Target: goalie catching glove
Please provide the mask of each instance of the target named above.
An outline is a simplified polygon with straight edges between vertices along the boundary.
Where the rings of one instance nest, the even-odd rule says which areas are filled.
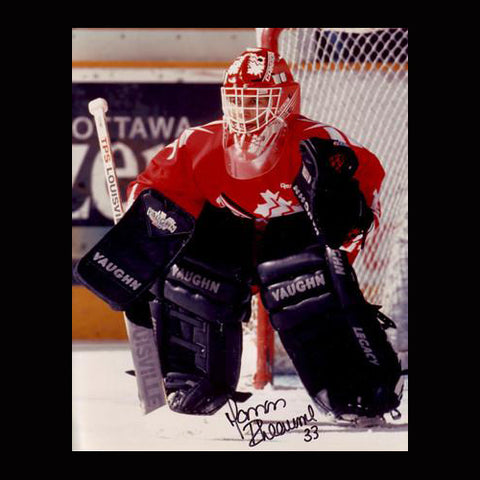
[[[317,236],[322,236],[330,247],[338,248],[351,237],[351,232],[361,232],[365,236],[373,221],[373,212],[368,206],[356,180],[354,176],[358,166],[358,161],[352,149],[338,141],[327,140],[319,138],[311,138],[300,143],[300,148],[302,159],[302,167],[293,184],[293,190],[313,224]]]

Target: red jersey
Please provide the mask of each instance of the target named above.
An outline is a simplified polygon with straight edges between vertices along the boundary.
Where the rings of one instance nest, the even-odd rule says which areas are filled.
[[[236,179],[230,176],[226,169],[223,146],[223,124],[222,120],[212,122],[202,126],[190,128],[184,131],[177,140],[162,149],[151,161],[147,167],[128,188],[129,202],[133,201],[143,189],[152,188],[160,192],[192,215],[197,219],[206,201],[216,207],[230,209],[234,215],[261,220],[267,220],[273,217],[292,214],[303,210],[292,189],[292,184],[301,167],[300,141],[313,137],[338,140],[347,144],[356,154],[359,164],[355,176],[367,203],[374,212],[377,222],[380,213],[377,196],[385,174],[382,166],[376,156],[334,127],[310,120],[302,116],[296,116],[290,121],[285,145],[275,166],[270,170],[258,177],[250,179]],[[343,246],[356,256],[358,241],[354,239]]]

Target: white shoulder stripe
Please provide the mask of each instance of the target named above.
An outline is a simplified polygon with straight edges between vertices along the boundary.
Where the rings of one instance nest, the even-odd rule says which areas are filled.
[[[218,120],[209,123],[202,126],[190,128],[193,130],[200,131],[208,133],[213,134],[214,132],[207,129],[209,126],[220,125],[218,124],[223,124],[223,121],[222,120]]]
[[[330,127],[325,127],[325,132],[326,130],[332,140],[337,140],[342,142],[343,143],[347,143],[347,139],[342,135],[340,131],[335,128],[328,126]]]
[[[209,130],[204,127],[194,127],[189,130],[195,131],[199,131],[211,134],[215,133]]]
[[[304,131],[307,131],[311,129],[315,129],[319,127],[324,128],[325,128],[325,125],[323,124],[317,123],[313,125],[304,129]]]
[[[359,147],[364,148],[362,144],[348,136],[336,128],[326,124],[320,122],[316,122],[303,130],[306,131],[320,127],[324,129],[327,132],[331,139],[341,141],[342,143],[346,143],[355,146]],[[309,119],[305,118],[301,118],[298,120],[304,122],[313,123],[313,121]]]
[[[299,118],[298,121],[305,122],[312,124],[312,126],[307,128],[317,127],[319,126],[321,127],[325,126],[325,124],[321,122],[312,120],[307,118]]]
[[[313,125],[304,129],[304,131],[307,131],[311,129],[315,129],[319,127],[323,128],[324,131],[327,132],[331,139],[340,141],[343,143],[345,143],[347,139],[344,137],[340,131],[333,127],[318,122]]]

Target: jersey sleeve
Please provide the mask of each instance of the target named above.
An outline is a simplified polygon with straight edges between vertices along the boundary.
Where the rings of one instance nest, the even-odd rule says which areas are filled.
[[[360,189],[365,199],[366,203],[373,213],[373,223],[370,229],[370,236],[374,229],[378,228],[381,218],[381,207],[379,197],[380,190],[385,176],[385,172],[378,158],[371,152],[363,147],[350,145],[356,154],[359,163],[358,168],[354,176],[358,180]],[[343,248],[347,251],[351,264],[353,262],[363,246],[365,239],[360,232],[353,232],[349,240],[344,243]],[[365,231],[364,235],[369,233]]]
[[[127,191],[128,205],[130,205],[144,189],[152,188],[164,195],[196,218],[198,217],[205,203],[205,199],[195,182],[193,170],[193,161],[195,152],[191,151],[187,142],[189,134],[188,129],[174,142],[165,147],[153,157],[148,166],[134,181],[129,184]]]

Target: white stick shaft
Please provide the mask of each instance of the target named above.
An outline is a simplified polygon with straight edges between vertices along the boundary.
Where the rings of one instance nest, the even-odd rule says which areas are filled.
[[[89,103],[89,109],[94,118],[96,126],[100,150],[102,156],[108,192],[112,209],[113,216],[113,220],[116,225],[123,215],[123,208],[118,181],[113,160],[111,142],[107,126],[105,113],[107,108],[105,99],[96,99]]]
[[[139,398],[141,407],[145,414],[149,413],[160,407],[166,405],[166,397],[155,338],[153,329],[137,325],[130,320],[124,311],[124,319],[135,371]],[[102,156],[108,191],[112,208],[114,223],[118,223],[124,213],[113,158],[110,138],[106,122],[106,112],[108,108],[107,102],[102,97],[89,102],[89,111],[94,116],[100,148]]]

